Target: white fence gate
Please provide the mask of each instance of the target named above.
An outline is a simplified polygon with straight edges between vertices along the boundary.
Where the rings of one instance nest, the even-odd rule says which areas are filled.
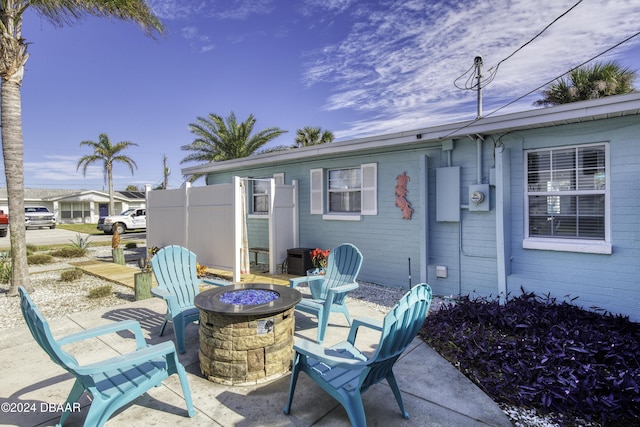
[[[240,281],[240,271],[242,247],[242,234],[243,226],[246,221],[246,213],[243,214],[241,185],[246,185],[246,180],[234,176],[232,183],[197,187],[186,186],[180,189],[147,191],[147,247],[161,247],[173,244],[187,247],[196,254],[198,260],[201,264],[233,272],[233,281]],[[298,247],[299,238],[298,229],[297,182],[293,181],[292,185],[275,184],[274,179],[269,179],[269,273],[276,274],[278,261],[286,258],[288,249]]]

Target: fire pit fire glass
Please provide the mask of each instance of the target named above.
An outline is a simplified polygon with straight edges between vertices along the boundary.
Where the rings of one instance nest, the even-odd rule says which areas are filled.
[[[211,381],[229,385],[244,385],[260,383],[273,380],[289,372],[293,358],[294,307],[301,299],[300,292],[287,286],[265,284],[237,284],[211,289],[196,296],[195,305],[200,309],[200,348],[199,355],[201,371],[204,376]]]

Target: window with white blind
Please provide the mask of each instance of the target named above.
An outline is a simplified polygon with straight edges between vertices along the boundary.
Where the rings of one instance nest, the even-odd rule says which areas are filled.
[[[532,150],[526,152],[526,193],[525,204],[527,212],[524,248],[576,251],[581,252],[610,253],[611,247],[609,243],[608,144],[594,144],[550,149]]]
[[[377,164],[371,163],[352,167],[336,169],[311,169],[310,174],[310,214],[323,214],[324,219],[358,220],[361,215],[377,215]]]
[[[258,215],[264,215],[268,214],[269,200],[269,188],[270,184],[267,179],[255,179],[251,181],[252,185],[251,189],[252,193],[252,213]]]

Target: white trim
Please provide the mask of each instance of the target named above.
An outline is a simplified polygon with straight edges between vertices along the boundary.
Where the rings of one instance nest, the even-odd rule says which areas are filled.
[[[377,163],[361,164],[361,215],[377,215]],[[373,205],[369,210],[364,207],[368,205]],[[367,182],[370,174],[371,181]]]
[[[601,141],[581,144],[573,144],[565,146],[557,146],[532,149],[523,151],[524,177],[524,230],[523,249],[535,249],[572,252],[606,254],[612,254],[611,233],[610,186],[611,181],[610,150],[610,143],[606,141]],[[529,191],[527,178],[529,171],[527,163],[527,155],[531,152],[589,147],[590,146],[605,146],[605,185],[604,194],[605,198],[604,217],[604,240],[574,239],[561,239],[550,237],[529,237],[529,223],[530,219],[529,208]],[[543,196],[550,195],[554,196],[587,194],[602,194],[602,191],[584,190],[584,191],[533,192],[532,194]]]
[[[330,213],[328,214],[324,214],[322,217],[323,220],[350,221],[360,221],[361,219],[361,215],[359,214],[334,213]]]
[[[599,254],[612,254],[612,245],[609,243],[601,241],[590,241],[586,240],[574,241],[569,241],[562,239],[551,239],[529,238],[523,240],[522,249],[550,250],[554,251],[573,252]]]
[[[321,167],[316,169],[310,169],[310,214],[323,214],[324,212],[323,199],[324,201],[324,171]]]

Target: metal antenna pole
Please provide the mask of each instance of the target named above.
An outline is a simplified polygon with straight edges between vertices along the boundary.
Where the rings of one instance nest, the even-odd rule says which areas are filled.
[[[408,260],[409,278],[409,289],[410,291],[412,287],[411,272],[411,259],[409,256]]]
[[[477,119],[482,118],[482,69],[483,61],[481,56],[476,56],[474,59],[474,64],[476,68],[477,88]]]

